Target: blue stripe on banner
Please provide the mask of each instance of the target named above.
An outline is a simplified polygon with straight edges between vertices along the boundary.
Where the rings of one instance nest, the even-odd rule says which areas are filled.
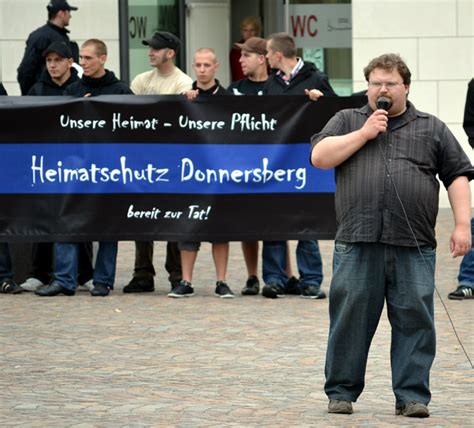
[[[155,144],[123,143],[118,144],[82,143],[42,144],[0,144],[0,194],[64,194],[157,193],[202,194],[310,193],[319,192],[335,192],[334,170],[324,171],[311,167],[309,163],[309,143],[293,144]]]

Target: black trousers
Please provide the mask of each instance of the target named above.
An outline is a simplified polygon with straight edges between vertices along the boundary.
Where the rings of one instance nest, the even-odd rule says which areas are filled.
[[[154,241],[136,241],[135,244],[136,249],[135,258],[135,262],[134,277],[141,278],[152,279],[156,273],[153,264]],[[167,242],[165,268],[169,275],[168,279],[171,284],[181,281],[182,277],[182,273],[180,253],[176,242]]]

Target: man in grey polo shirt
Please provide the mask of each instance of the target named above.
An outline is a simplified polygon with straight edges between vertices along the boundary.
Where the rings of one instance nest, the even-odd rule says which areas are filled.
[[[428,404],[430,400],[429,375],[435,352],[435,330],[433,305],[436,243],[434,230],[438,208],[439,178],[447,189],[454,216],[455,226],[451,239],[452,257],[463,255],[471,248],[469,180],[473,177],[474,170],[468,158],[447,126],[434,116],[418,111],[407,99],[410,88],[411,73],[402,59],[396,54],[386,54],[372,60],[364,70],[368,86],[368,104],[359,109],[349,109],[338,112],[312,140],[311,163],[318,168],[336,168],[336,212],[338,227],[336,237],[329,307],[330,323],[325,371],[326,375],[325,391],[329,399],[329,413],[352,413],[352,405],[362,392],[370,343],[376,330],[385,301],[392,330],[391,362],[396,414],[411,417],[429,417]]]

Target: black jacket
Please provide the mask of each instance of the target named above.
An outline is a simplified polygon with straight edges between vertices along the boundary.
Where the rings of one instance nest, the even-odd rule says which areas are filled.
[[[76,43],[70,41],[68,35],[69,31],[65,29],[48,22],[31,33],[27,38],[25,52],[22,61],[17,70],[17,79],[20,86],[22,95],[26,95],[32,86],[40,80],[42,72],[45,67],[45,63],[42,54],[45,49],[54,41],[58,41],[67,43],[71,49],[75,63],[79,61],[79,49]]]
[[[2,83],[0,81],[0,97],[1,95],[5,96],[8,95]]]
[[[305,62],[303,66],[297,74],[293,77],[288,85],[275,73],[271,74],[265,84],[263,92],[264,95],[304,95],[304,89],[318,89],[326,96],[337,96],[330,84],[327,76],[321,72],[311,63]]]
[[[202,89],[197,86],[197,81],[194,81],[192,85],[192,89],[194,90],[198,89],[199,91],[199,96],[223,95],[231,95],[231,93],[221,86],[218,80],[219,79],[215,79],[216,83],[214,86],[206,90]]]
[[[29,90],[27,95],[40,96],[49,96],[62,95],[67,87],[73,83],[79,80],[77,72],[74,68],[71,68],[71,75],[69,79],[61,86],[57,85],[51,78],[49,74],[46,69],[42,74],[39,82],[38,82]]]
[[[112,71],[106,70],[106,74],[100,78],[91,78],[83,75],[81,79],[74,83],[68,86],[64,92],[64,95],[71,95],[80,97],[90,93],[92,96],[118,94],[133,94],[129,87],[124,83],[118,80]]]
[[[468,83],[468,89],[466,99],[464,115],[463,123],[463,127],[468,137],[469,143],[474,149],[474,78]]]

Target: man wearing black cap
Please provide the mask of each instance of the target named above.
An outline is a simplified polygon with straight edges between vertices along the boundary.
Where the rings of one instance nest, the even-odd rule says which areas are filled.
[[[69,31],[66,28],[69,24],[71,17],[70,10],[77,10],[77,8],[70,5],[64,0],[51,0],[47,6],[48,14],[48,22],[34,31],[28,36],[24,56],[21,63],[18,68],[17,80],[20,86],[22,95],[27,94],[31,87],[40,80],[42,72],[45,67],[44,59],[42,55],[46,48],[54,41],[61,41],[66,43],[72,51],[74,61],[78,62],[79,57],[77,44],[70,41],[68,35]]]
[[[40,81],[38,82],[29,90],[28,95],[48,96],[61,95],[68,86],[78,80],[77,71],[71,66],[74,62],[72,52],[68,45],[64,42],[55,41],[43,53],[46,63],[46,71],[42,73]]]
[[[174,35],[168,32],[161,31],[155,33],[153,37],[142,41],[143,45],[149,46],[148,58],[153,70],[142,73],[136,76],[131,83],[131,89],[137,95],[175,95],[184,93],[192,87],[192,78],[185,74],[173,63],[181,41]],[[154,282],[155,270],[153,264],[153,252],[154,246],[152,241],[137,241],[136,246],[135,264],[133,278],[123,289],[123,293],[154,292]],[[172,287],[180,282],[182,278],[180,254],[176,242],[168,242],[165,268],[169,275],[169,280]]]
[[[133,80],[131,84],[132,91],[137,95],[156,94],[168,95],[173,94],[180,94],[191,88],[192,82],[192,78],[187,75],[178,68],[174,63],[174,59],[176,55],[181,41],[175,36],[168,32],[163,31],[154,33],[152,38],[141,41],[144,45],[149,46],[149,51],[148,55],[150,64],[153,68],[153,70],[139,74]]]
[[[28,95],[33,96],[61,96],[67,87],[78,80],[77,72],[72,66],[73,61],[71,49],[64,41],[55,41],[49,45],[47,49],[42,53],[46,61],[46,70],[44,70],[39,81],[28,91]],[[32,243],[31,264],[31,269],[28,277],[20,286],[27,291],[34,291],[50,282],[53,272],[53,242],[36,242]],[[92,246],[89,242],[81,245],[79,253],[79,274],[78,283],[83,284],[92,278],[93,269],[92,264]]]

